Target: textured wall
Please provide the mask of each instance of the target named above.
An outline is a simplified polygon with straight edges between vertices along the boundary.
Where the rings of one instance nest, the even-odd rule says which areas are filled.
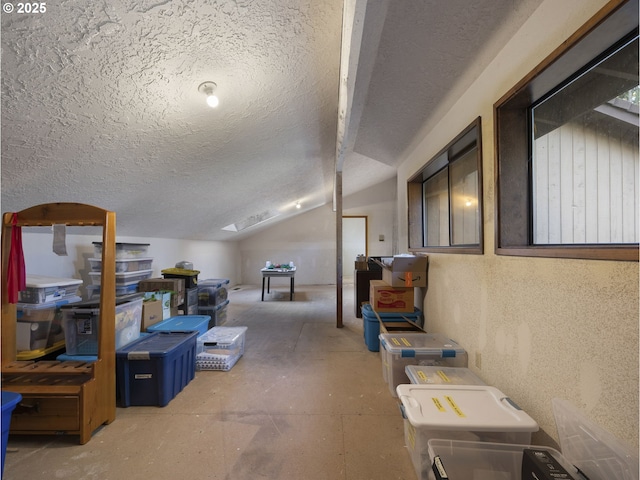
[[[482,116],[484,196],[484,255],[430,255],[429,287],[424,300],[427,330],[447,333],[469,351],[470,365],[487,383],[495,385],[510,396],[537,420],[543,430],[533,441],[550,442],[557,437],[551,405],[552,397],[565,398],[601,426],[632,446],[638,446],[638,291],[639,263],[495,256],[494,251],[494,191],[493,104],[529,71],[605,4],[604,0],[558,2],[546,0],[451,110],[439,112],[439,122],[423,132],[398,171],[398,209],[400,245],[407,245],[406,181],[477,116]]]

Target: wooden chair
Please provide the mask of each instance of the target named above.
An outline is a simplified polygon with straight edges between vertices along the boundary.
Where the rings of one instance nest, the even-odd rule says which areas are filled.
[[[115,213],[92,206],[78,203],[52,203],[39,205],[17,212],[17,227],[49,226],[59,224],[70,226],[101,226],[103,230],[101,287],[98,349],[97,361],[91,363],[72,361],[16,361],[16,304],[8,304],[7,282],[13,213],[5,213],[3,217],[2,241],[1,354],[2,389],[20,393],[24,398],[13,413],[10,432],[16,434],[66,434],[79,435],[81,444],[87,443],[96,429],[115,420],[116,410],[115,345],[115,232],[116,222]]]

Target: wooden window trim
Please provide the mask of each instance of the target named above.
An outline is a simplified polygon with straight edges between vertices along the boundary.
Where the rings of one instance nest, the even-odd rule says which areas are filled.
[[[482,255],[484,251],[484,232],[483,227],[484,223],[482,157],[482,140],[481,117],[478,117],[459,134],[444,148],[435,155],[414,175],[407,181],[408,223],[408,250],[413,253],[437,253]],[[426,167],[434,160],[446,153],[458,142],[476,127],[477,135],[476,141],[478,181],[479,245],[467,245],[433,246],[429,247],[423,246],[424,217],[422,191],[423,173]],[[451,207],[449,213],[449,237],[451,243]]]
[[[633,8],[633,0],[612,0],[606,5],[494,104],[495,154],[494,160],[495,222],[495,254],[500,255],[629,261],[639,261],[639,245],[619,245],[613,244],[591,245],[531,245],[530,234],[532,228],[529,205],[531,192],[529,183],[528,162],[509,161],[501,162],[501,158],[508,157],[528,158],[529,153],[529,140],[527,110],[532,103],[599,54],[593,52],[595,47],[587,47],[582,41],[591,35],[590,40],[598,36],[598,47],[609,47],[630,30],[619,30],[622,17],[638,23],[638,15],[625,11]],[[510,188],[501,188],[503,181]],[[504,134],[503,124],[510,133]],[[521,191],[526,191],[527,195],[522,196]]]

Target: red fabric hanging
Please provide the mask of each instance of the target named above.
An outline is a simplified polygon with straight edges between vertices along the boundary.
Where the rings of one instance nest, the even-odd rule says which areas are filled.
[[[22,242],[21,227],[17,226],[17,213],[13,213],[11,233],[11,242],[9,254],[7,278],[8,302],[14,304],[18,302],[18,292],[26,288],[26,274]]]

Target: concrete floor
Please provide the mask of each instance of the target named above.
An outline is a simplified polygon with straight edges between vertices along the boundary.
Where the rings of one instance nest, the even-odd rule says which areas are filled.
[[[416,479],[409,455],[404,446],[403,425],[398,405],[383,379],[379,354],[368,351],[363,339],[362,319],[355,318],[353,304],[353,285],[344,286],[344,329],[335,328],[336,286],[298,286],[294,301],[289,302],[288,285],[273,281],[271,293],[260,302],[260,287],[244,286],[230,290],[226,326],[247,325],[245,354],[229,372],[202,371],[165,407],[140,407],[118,408],[116,421],[97,430],[87,445],[79,445],[76,436],[9,436],[3,480],[67,479],[72,480],[222,479],[325,480]]]

